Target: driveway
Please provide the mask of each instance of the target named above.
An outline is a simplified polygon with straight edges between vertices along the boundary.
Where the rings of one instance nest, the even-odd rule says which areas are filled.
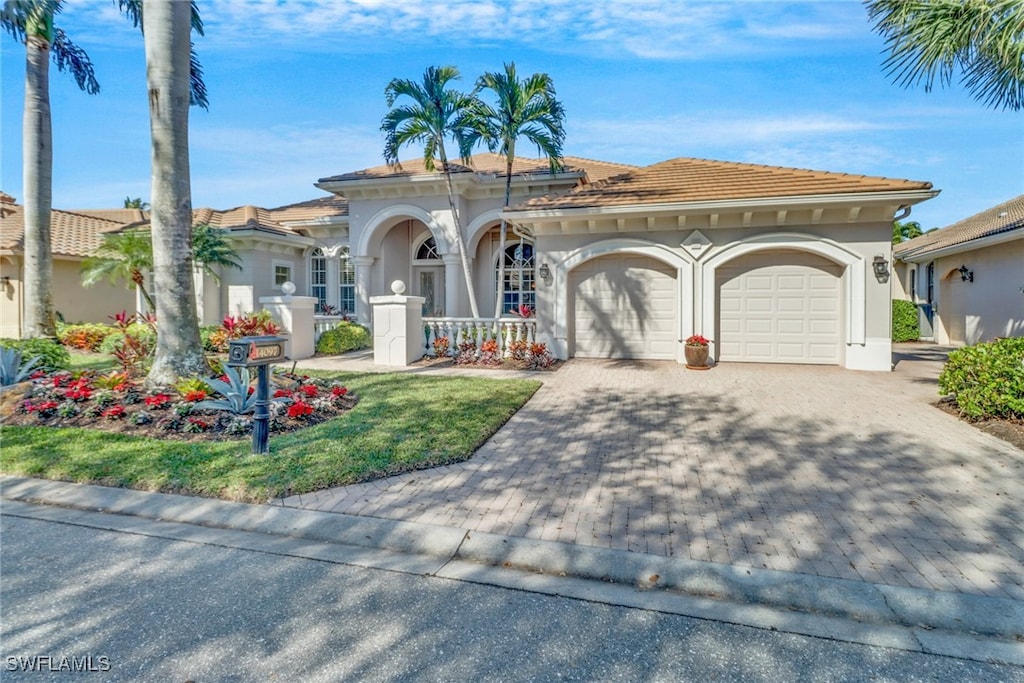
[[[1024,452],[929,405],[936,397],[936,379],[944,353],[935,347],[900,346],[894,373],[865,373],[824,366],[724,364],[705,372],[689,371],[676,363],[572,360],[549,376],[536,396],[467,462],[280,500],[285,506],[443,525],[523,537],[895,585],[1024,599],[1024,522],[1019,496],[1024,489]]]

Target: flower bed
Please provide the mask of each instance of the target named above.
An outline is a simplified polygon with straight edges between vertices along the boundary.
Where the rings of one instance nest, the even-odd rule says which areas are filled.
[[[144,390],[140,384],[119,373],[103,375],[87,372],[74,374],[66,372],[34,373],[28,383],[6,389],[0,419],[6,424],[63,427],[81,427],[179,440],[217,440],[249,437],[252,429],[252,415],[202,407],[200,403],[214,393],[212,388],[203,389],[193,388],[203,380],[188,380],[181,389]],[[270,434],[292,431],[321,423],[341,414],[355,405],[357,398],[339,382],[275,372],[272,379],[273,395],[270,408]]]

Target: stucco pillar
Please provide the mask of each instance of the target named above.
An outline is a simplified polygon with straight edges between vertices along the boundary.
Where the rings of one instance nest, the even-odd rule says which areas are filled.
[[[404,281],[396,280],[392,285],[393,295],[371,297],[369,301],[373,310],[373,345],[375,365],[406,366],[422,357],[424,338],[422,315],[422,308],[425,298],[416,296],[403,296],[406,289]]]
[[[369,294],[371,286],[371,280],[372,266],[376,257],[368,256],[352,256],[351,260],[355,271],[356,318],[360,323],[372,329],[372,314]]]
[[[314,297],[286,295],[282,296],[268,297],[260,297],[259,302],[264,309],[269,311],[282,327],[282,335],[288,338],[285,347],[285,355],[293,361],[311,357],[315,351],[314,308],[318,299]]]
[[[463,302],[466,298],[464,294],[465,290],[465,277],[462,270],[461,259],[457,253],[442,254],[445,270],[445,312],[447,316],[462,317],[469,314],[463,307]]]

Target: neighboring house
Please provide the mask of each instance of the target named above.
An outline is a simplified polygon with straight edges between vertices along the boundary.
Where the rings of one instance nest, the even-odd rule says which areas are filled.
[[[83,259],[95,253],[104,232],[117,230],[125,223],[142,217],[138,210],[83,211],[52,210],[51,215],[51,240],[53,256],[53,303],[56,314],[69,322],[107,322],[109,316],[120,310],[135,310],[135,295],[123,287],[100,283],[91,288],[82,288],[80,272]],[[14,198],[0,193],[0,337],[20,338],[23,312],[24,224],[23,207],[14,203]]]
[[[919,305],[922,338],[941,344],[972,344],[1000,337],[1024,336],[1024,194],[1011,200],[946,227],[894,246],[893,253],[898,262],[899,294]]]
[[[536,336],[558,356],[683,360],[683,340],[694,333],[713,338],[712,357],[720,361],[819,363],[868,370],[891,369],[889,260],[893,216],[938,193],[926,182],[684,158],[643,167],[566,157],[563,170],[552,175],[546,160],[517,158],[513,170],[511,209],[504,211],[505,161],[495,154],[477,154],[468,165],[452,164],[454,194],[480,312],[489,318],[500,300],[503,316],[523,306],[536,312]],[[388,294],[395,279],[408,283],[407,293],[424,297],[427,316],[466,317],[470,309],[444,177],[416,160],[319,179],[316,185],[333,196],[276,209],[199,210],[195,220],[228,230],[247,267],[221,273],[221,286],[208,279],[200,285],[203,322],[259,308],[259,298],[276,294],[286,279],[324,306],[350,313],[372,324],[369,297]],[[510,220],[505,254],[499,254],[501,216]],[[505,281],[498,283],[499,258],[505,259]]]

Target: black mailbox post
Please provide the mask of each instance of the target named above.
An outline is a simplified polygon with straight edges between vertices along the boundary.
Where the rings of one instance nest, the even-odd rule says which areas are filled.
[[[269,453],[269,365],[274,362],[285,360],[285,338],[276,336],[252,336],[229,341],[227,365],[237,367],[256,368],[257,372],[256,401],[254,407],[254,413],[252,439],[252,454],[264,455]]]

